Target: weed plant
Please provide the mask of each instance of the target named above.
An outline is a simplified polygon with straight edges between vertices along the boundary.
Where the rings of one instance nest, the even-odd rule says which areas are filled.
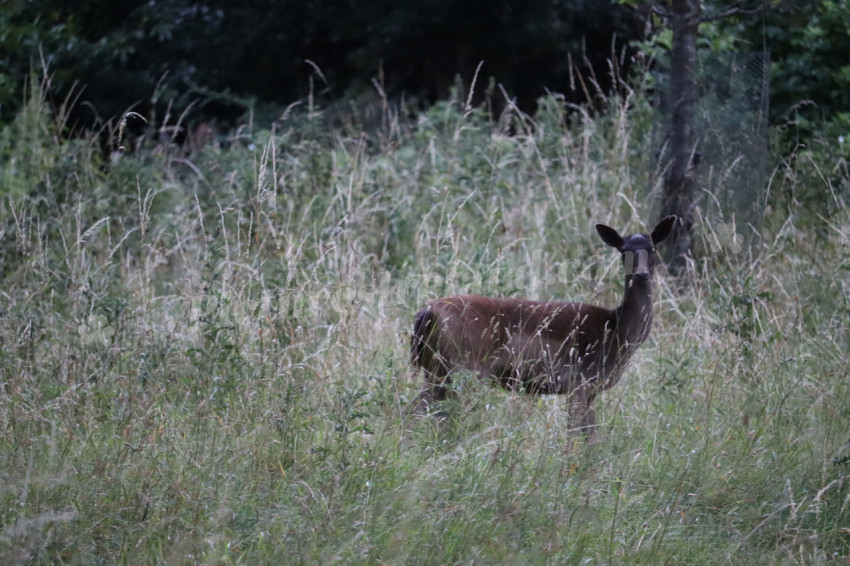
[[[633,233],[653,222],[653,192],[647,181],[649,115],[640,94],[610,99],[607,113],[594,117],[551,96],[533,118],[510,108],[499,118],[449,99],[408,122],[389,115],[381,132],[327,129],[318,113],[289,118],[271,131],[243,131],[189,156],[165,142],[146,141],[139,149],[103,157],[94,136],[66,140],[61,113],[50,112],[40,89],[33,89],[24,110],[0,133],[0,260],[0,562],[7,564],[586,564],[824,564],[850,561],[850,326],[848,178],[845,164],[806,161],[810,175],[781,162],[765,184],[770,206],[751,246],[736,245],[746,226],[702,224],[690,277],[677,282],[658,272],[655,328],[618,385],[598,400],[599,442],[590,446],[571,427],[561,399],[508,394],[461,374],[443,422],[403,416],[421,384],[408,368],[408,334],[415,311],[430,297],[467,292],[618,304],[622,282],[618,258],[593,235],[596,221]],[[802,214],[794,195],[818,192],[829,198],[829,218]]]

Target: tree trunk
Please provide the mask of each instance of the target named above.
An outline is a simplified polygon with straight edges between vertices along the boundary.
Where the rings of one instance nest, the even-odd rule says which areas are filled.
[[[701,13],[700,0],[672,0],[671,23],[673,36],[670,75],[670,100],[672,104],[672,121],[669,134],[669,145],[671,161],[664,179],[661,207],[661,217],[676,215],[678,220],[666,245],[665,257],[669,270],[676,275],[683,274],[687,266],[687,257],[691,247],[694,210],[695,190],[692,168],[695,164],[694,108],[696,99],[697,40]]]

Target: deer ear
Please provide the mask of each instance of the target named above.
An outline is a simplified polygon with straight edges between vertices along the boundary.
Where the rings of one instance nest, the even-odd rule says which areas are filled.
[[[677,217],[673,215],[670,215],[661,220],[652,232],[651,237],[653,244],[658,244],[667,238],[671,232]]]
[[[624,240],[615,229],[603,224],[596,224],[595,228],[601,238],[606,244],[619,250],[624,245]]]

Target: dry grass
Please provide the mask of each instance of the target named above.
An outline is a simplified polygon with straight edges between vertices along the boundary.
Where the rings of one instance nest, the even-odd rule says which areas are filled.
[[[451,102],[436,106],[410,126],[395,122],[385,134],[327,132],[313,116],[185,158],[167,147],[147,148],[107,165],[99,162],[93,143],[61,141],[38,93],[0,139],[4,199],[0,204],[3,286],[0,296],[0,561],[8,563],[235,563],[537,564],[552,563],[830,563],[850,558],[848,322],[846,176],[825,177],[779,167],[771,181],[772,203],[756,245],[736,252],[726,244],[698,258],[691,283],[679,286],[660,273],[655,329],[619,385],[597,401],[600,442],[591,446],[570,431],[558,399],[517,397],[462,378],[446,424],[401,418],[420,385],[407,368],[407,336],[413,313],[427,298],[464,291],[617,303],[620,291],[618,261],[593,234],[596,220],[636,232],[653,213],[643,188],[646,120],[638,100],[616,105],[606,117],[579,116],[567,127],[555,98],[534,119],[509,112],[498,125]],[[802,187],[832,195],[828,225],[797,213]],[[705,250],[727,229],[703,224]]]

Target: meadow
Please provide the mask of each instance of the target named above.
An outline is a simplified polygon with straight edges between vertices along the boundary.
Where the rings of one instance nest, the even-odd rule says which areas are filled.
[[[467,292],[617,305],[623,288],[620,258],[595,235],[593,223],[604,222],[625,233],[644,231],[657,219],[650,108],[641,93],[608,98],[606,112],[593,115],[548,97],[533,117],[511,108],[496,118],[453,98],[407,120],[385,106],[380,128],[330,127],[313,107],[288,116],[271,129],[248,126],[189,155],[154,132],[138,147],[104,155],[94,135],[66,139],[62,111],[52,112],[42,91],[33,87],[26,106],[0,136],[0,564],[842,564],[850,562],[850,325],[848,171],[840,154],[802,150],[789,157],[774,151],[758,226],[737,225],[734,212],[699,222],[691,271],[680,279],[658,269],[654,329],[617,386],[597,398],[598,442],[589,445],[568,420],[563,399],[509,394],[461,373],[440,420],[404,416],[422,381],[409,369],[409,334],[415,312],[431,297]]]

